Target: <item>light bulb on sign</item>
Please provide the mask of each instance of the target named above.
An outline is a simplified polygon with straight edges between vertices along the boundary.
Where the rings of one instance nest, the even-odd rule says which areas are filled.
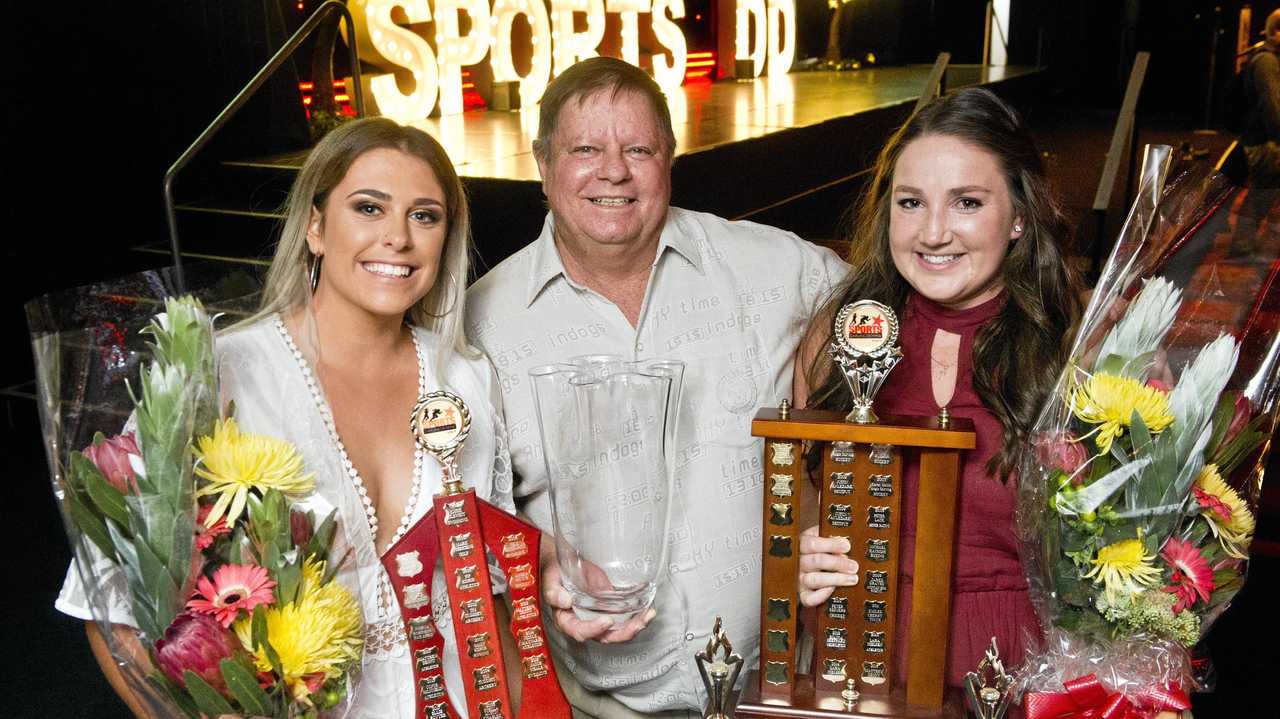
[[[574,63],[597,55],[596,49],[603,38],[606,22],[604,0],[552,0],[552,12],[554,72],[557,76]],[[586,28],[580,33],[575,31],[574,15],[579,12],[585,14]]]
[[[795,0],[768,0],[768,72],[770,76],[786,74],[790,69],[795,55]]]
[[[619,13],[621,25],[621,59],[633,65],[639,66],[638,23],[638,13],[650,13],[650,0],[607,0],[606,4],[608,12]]]

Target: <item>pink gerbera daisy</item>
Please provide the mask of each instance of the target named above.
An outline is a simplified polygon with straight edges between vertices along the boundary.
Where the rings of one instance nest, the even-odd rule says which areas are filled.
[[[1197,599],[1207,602],[1215,586],[1212,569],[1196,547],[1190,543],[1176,538],[1169,538],[1161,552],[1161,556],[1172,570],[1170,580],[1173,583],[1162,590],[1175,594],[1176,600],[1173,610],[1175,615],[1194,604]]]
[[[188,608],[199,613],[212,614],[225,627],[230,627],[241,610],[250,612],[259,604],[270,604],[274,599],[272,591],[276,583],[269,578],[266,570],[256,565],[246,565],[226,564],[213,571],[212,579],[203,576],[198,579],[196,592],[187,604]]]
[[[231,531],[224,518],[220,518],[212,527],[205,527],[205,521],[212,508],[210,505],[200,505],[196,526],[197,531],[196,540],[196,549],[202,551],[212,545],[217,537],[227,534]]]

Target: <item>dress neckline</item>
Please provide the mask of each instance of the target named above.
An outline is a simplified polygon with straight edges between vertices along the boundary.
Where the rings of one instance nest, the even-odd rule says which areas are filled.
[[[377,543],[379,523],[377,513],[360,473],[350,459],[344,444],[337,430],[333,414],[314,371],[289,332],[281,316],[278,312],[274,318],[274,325],[293,356],[296,362],[329,435],[330,441],[340,458],[349,480],[360,499],[364,509],[374,551],[380,557],[400,540],[412,525],[412,520],[422,493],[424,452],[421,446],[415,445],[411,490],[403,509],[397,530],[385,546],[379,550]],[[418,367],[418,397],[427,393],[426,370],[427,364],[424,349],[416,333],[410,327],[410,335],[414,346]]]
[[[994,317],[1003,309],[1007,296],[1003,290],[995,296],[975,306],[963,309],[953,309],[940,304],[925,297],[917,292],[911,292],[907,301],[907,314],[914,314],[939,327],[957,333],[973,329]]]

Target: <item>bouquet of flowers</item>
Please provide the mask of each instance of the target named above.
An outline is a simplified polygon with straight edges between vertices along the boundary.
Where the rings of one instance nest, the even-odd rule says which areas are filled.
[[[1270,265],[1276,254],[1253,260],[1230,257],[1225,222],[1239,205],[1236,191],[1217,179],[1187,174],[1165,184],[1166,156],[1149,153],[1142,191],[1092,298],[1059,384],[1039,417],[1021,473],[1018,525],[1031,591],[1047,635],[1045,653],[1029,658],[1022,675],[1029,718],[1077,716],[1069,712],[1120,706],[1119,716],[1146,716],[1189,708],[1186,692],[1201,687],[1189,653],[1243,585],[1264,456],[1258,449],[1274,428],[1277,366],[1272,348],[1277,320]]]
[[[106,626],[123,618],[109,605],[121,603],[137,637],[123,640],[108,630],[113,653],[134,693],[159,715],[216,716],[231,714],[276,717],[314,716],[346,703],[349,675],[360,666],[363,614],[354,596],[333,579],[341,559],[329,556],[336,528],[333,515],[321,520],[290,507],[312,491],[314,483],[295,448],[285,441],[241,431],[233,417],[220,418],[212,320],[199,300],[186,296],[164,301],[164,308],[139,331],[150,339],[145,350],[128,350],[128,322],[111,322],[109,331],[47,333],[33,330],[42,413],[54,485],[77,556],[77,567],[94,618]],[[129,398],[127,407],[117,406],[121,382]],[[82,359],[86,355],[108,360],[101,367]],[[122,368],[138,368],[137,384]],[[118,645],[135,640],[142,652]],[[75,439],[93,430],[91,442]],[[78,381],[67,383],[68,365]],[[119,434],[104,436],[107,425]]]

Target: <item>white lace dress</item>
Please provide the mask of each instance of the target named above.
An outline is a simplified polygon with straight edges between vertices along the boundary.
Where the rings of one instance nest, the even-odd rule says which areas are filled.
[[[219,357],[223,402],[235,401],[235,415],[243,430],[273,435],[293,443],[305,457],[307,470],[315,474],[317,491],[301,504],[321,518],[337,508],[338,526],[332,557],[350,555],[337,579],[358,595],[364,612],[366,628],[364,659],[349,717],[411,719],[414,715],[414,687],[403,624],[374,543],[362,495],[333,426],[328,406],[310,369],[280,322],[268,320],[217,337],[216,350]],[[459,458],[464,485],[475,489],[478,497],[513,512],[511,471],[501,410],[501,395],[487,359],[452,356],[441,386],[427,362],[434,358],[436,338],[426,330],[413,329],[419,356],[421,390],[447,389],[463,398],[472,413],[471,431]],[[90,605],[117,624],[132,622],[122,576],[94,584],[88,592],[73,563],[56,605],[59,610],[83,619],[91,619]],[[446,645],[446,685],[452,705],[465,715],[465,696],[457,663],[458,656],[443,574],[437,569],[433,583],[433,613]],[[380,523],[395,522],[402,530],[420,519],[431,506],[441,487],[441,470],[429,455],[418,464],[416,490],[403,517],[378,517]],[[409,433],[407,416],[404,423],[389,427],[386,431]],[[496,585],[504,581],[495,563],[489,562]]]

